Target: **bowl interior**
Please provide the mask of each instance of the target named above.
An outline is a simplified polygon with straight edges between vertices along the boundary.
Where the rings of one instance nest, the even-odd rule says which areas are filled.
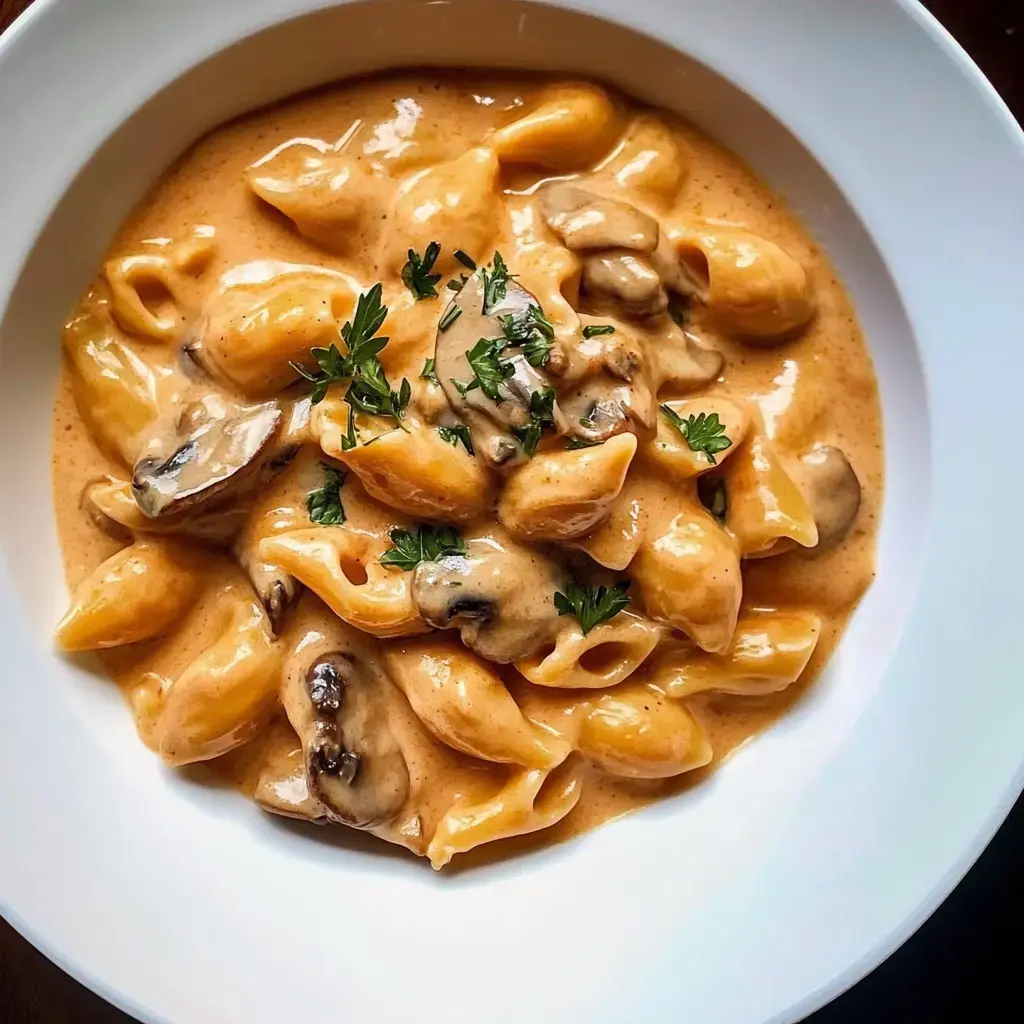
[[[257,1020],[290,1019],[279,985],[249,996],[254,968],[274,960],[259,931],[296,935],[302,956],[289,944],[287,962],[297,988],[332,976],[339,929],[359,931],[362,949],[346,1013],[371,1018],[385,987],[396,1018],[407,1019],[424,992],[436,993],[446,956],[459,947],[478,963],[537,945],[573,945],[573,961],[614,965],[592,988],[558,985],[558,962],[532,962],[529,985],[503,991],[500,1020],[534,1012],[537,991],[554,992],[549,1019],[572,1019],[615,990],[621,978],[643,974],[648,953],[689,924],[699,949],[698,924],[724,888],[750,872],[776,841],[796,803],[877,693],[912,601],[929,510],[929,440],[924,382],[913,333],[887,265],[852,206],[810,151],[770,112],[709,68],[657,41],[581,13],[507,0],[359,3],[324,10],[259,32],[193,68],[143,104],[91,157],[60,199],[23,268],[0,326],[2,474],[18,486],[0,506],[0,545],[11,585],[3,604],[37,652],[3,687],[10,714],[58,742],[43,770],[57,787],[69,771],[75,774],[73,826],[116,834],[127,865],[108,880],[86,864],[70,863],[59,889],[78,893],[85,921],[93,898],[115,931],[120,912],[99,901],[107,881],[146,910],[161,943],[174,944],[177,978],[211,979],[215,965],[234,1020],[252,1006]],[[53,656],[50,633],[66,602],[49,488],[50,422],[62,319],[95,270],[113,230],[171,160],[204,131],[232,116],[306,88],[368,71],[414,65],[548,69],[607,80],[638,98],[685,115],[740,154],[792,205],[832,258],[854,299],[879,375],[886,432],[887,479],[878,574],[826,675],[794,712],[736,756],[707,784],[562,847],[437,878],[424,865],[346,836],[328,838],[269,819],[236,795],[203,785],[201,774],[169,774],[139,743],[117,692],[87,668]],[[121,986],[126,998],[172,1008],[178,1019],[205,1019],[202,1002],[117,938],[89,948],[87,931],[74,932],[55,911],[48,926],[89,970]],[[473,1019],[496,975],[483,966],[460,986],[451,1019]],[[173,870],[172,902],[152,886],[152,870]],[[397,960],[409,966],[399,993],[388,970]],[[202,934],[183,941],[189,919],[204,921]],[[22,884],[37,891],[45,880],[25,874]],[[238,934],[238,920],[249,920],[253,935]],[[481,935],[480,899],[491,923]],[[222,957],[221,942],[246,954]],[[671,915],[635,911],[671,905]],[[612,871],[622,884],[603,884]]]

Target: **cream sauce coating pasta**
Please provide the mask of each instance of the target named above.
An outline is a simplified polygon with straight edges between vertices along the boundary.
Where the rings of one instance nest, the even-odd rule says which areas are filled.
[[[688,123],[596,84],[535,76],[419,71],[343,83],[245,116],[201,138],[158,182],[113,239],[100,271],[68,318],[53,425],[53,494],[71,602],[56,637],[64,650],[94,650],[127,698],[143,741],[172,766],[196,762],[273,813],[365,829],[442,867],[565,839],[694,783],[786,710],[823,668],[873,574],[883,479],[881,412],[873,367],[850,300],[828,259],[785,205],[734,155]]]

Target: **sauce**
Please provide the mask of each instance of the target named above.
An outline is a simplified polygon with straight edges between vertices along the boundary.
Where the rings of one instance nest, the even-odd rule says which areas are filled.
[[[289,100],[216,129],[182,156],[134,212],[110,244],[107,286],[129,257],[174,255],[174,280],[147,278],[135,289],[153,325],[149,337],[126,331],[131,348],[152,368],[160,410],[176,409],[189,387],[177,349],[218,289],[276,279],[283,269],[305,268],[355,292],[383,280],[385,300],[408,318],[381,355],[390,380],[417,383],[413,407],[430,404],[417,380],[426,359],[434,356],[434,330],[444,302],[410,302],[398,277],[403,250],[422,241],[391,235],[397,196],[411,193],[426,170],[459,159],[541,102],[553,86],[544,78],[430,72],[360,80]],[[779,692],[756,696],[703,692],[685,701],[715,754],[711,766],[668,778],[630,780],[581,764],[578,803],[563,819],[529,837],[503,840],[495,851],[473,854],[474,861],[543,841],[559,841],[700,781],[712,767],[782,714],[822,670],[873,573],[883,472],[880,410],[873,368],[848,297],[829,262],[782,202],[734,155],[685,122],[660,113],[686,176],[676,196],[665,202],[630,185],[658,157],[650,152],[618,167],[623,197],[660,217],[699,220],[711,229],[734,226],[775,243],[804,269],[818,309],[812,321],[782,344],[753,345],[716,328],[697,305],[690,326],[724,355],[723,369],[695,395],[748,402],[765,438],[790,464],[816,446],[834,446],[846,454],[861,484],[861,505],[852,529],[839,545],[814,557],[795,552],[743,561],[743,608],[809,609],[821,618],[821,635],[800,681]],[[54,500],[68,584],[72,590],[131,536],[100,527],[82,502],[88,486],[103,477],[128,478],[125,459],[98,441],[82,413],[74,366],[66,361],[55,404],[53,459]],[[218,638],[224,595],[249,590],[245,573],[224,549],[210,551],[201,597],[182,620],[163,636],[102,651],[103,664],[131,702],[143,740],[153,745],[164,692]],[[312,218],[290,208],[286,217],[256,196],[250,182],[296,152],[296,139],[307,156],[345,154],[363,174],[356,212],[333,208]],[[544,275],[545,261],[566,256],[544,228],[538,183],[567,174],[511,162],[501,167],[500,226],[493,243],[527,287]],[[514,769],[467,757],[437,743],[415,725],[429,780],[417,807],[418,853],[454,801],[480,801],[506,781]],[[252,796],[268,760],[300,762],[299,743],[282,712],[276,711],[255,740],[205,763],[214,777]],[[247,527],[259,519],[266,535],[310,526],[305,506],[322,454],[308,442],[299,458],[260,495]],[[418,518],[383,506],[350,474],[342,492],[349,527],[385,541],[390,527],[410,527]],[[680,486],[636,460],[625,488],[649,522],[667,524],[678,512]],[[287,647],[333,618],[323,603],[307,592],[283,629],[280,643]],[[529,689],[535,702],[563,700],[567,691],[530,686],[510,665],[496,670],[519,699]],[[621,130],[644,124],[651,115],[622,97],[613,97]],[[445,251],[443,281],[463,271]],[[492,251],[461,246],[482,264]],[[645,679],[646,664],[631,679]],[[675,397],[668,386],[657,398]]]

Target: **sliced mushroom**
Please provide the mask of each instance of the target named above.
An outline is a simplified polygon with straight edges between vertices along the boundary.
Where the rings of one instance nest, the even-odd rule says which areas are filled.
[[[282,418],[281,407],[275,402],[247,405],[197,384],[194,398],[171,415],[158,421],[151,430],[133,472],[132,489],[139,507],[147,516],[154,517],[183,512],[219,498],[253,478],[266,463],[273,470],[281,467],[271,457],[282,454],[274,446]]]
[[[400,811],[410,791],[410,778],[406,760],[390,728],[388,695],[385,688],[394,684],[351,649],[337,649],[331,638],[313,631],[300,641],[285,667],[282,697],[288,718],[300,739],[309,795],[324,805],[329,818],[354,827],[370,829],[387,823]]]
[[[510,429],[524,427],[530,423],[530,400],[532,395],[552,386],[545,371],[530,365],[524,354],[513,349],[506,350],[501,359],[512,364],[515,372],[499,386],[500,401],[492,401],[479,386],[463,393],[455,384],[468,385],[476,375],[466,355],[482,339],[503,338],[502,316],[526,317],[530,307],[540,305],[532,294],[511,279],[507,281],[504,298],[484,313],[484,284],[482,272],[474,273],[449,305],[441,319],[446,326],[438,329],[435,352],[435,369],[451,408],[469,424],[475,443],[491,462],[498,464],[507,462],[520,451]],[[564,432],[564,421],[555,402],[554,418],[558,432]]]
[[[596,442],[604,441],[616,434],[635,428],[649,430],[654,427],[656,410],[653,392],[642,378],[631,382],[623,382],[604,375],[598,375],[584,381],[563,395],[562,402],[563,411],[570,422],[572,434]]]
[[[597,298],[609,298],[621,306],[625,312],[635,317],[644,318],[656,315],[665,311],[668,305],[668,296],[657,271],[647,259],[625,249],[615,249],[588,256],[583,261],[581,271],[581,286],[584,292]]]
[[[862,493],[861,485],[846,455],[837,447],[829,445],[813,449],[800,460],[800,479],[801,489],[813,515],[818,532],[818,542],[813,551],[822,551],[840,542],[850,530],[860,508]]]
[[[645,253],[651,253],[658,244],[660,232],[658,222],[629,203],[605,197],[568,182],[556,182],[544,188],[540,193],[540,206],[547,223],[568,249],[576,251],[620,248]]]
[[[722,353],[706,344],[692,332],[681,328],[664,316],[664,329],[652,338],[651,348],[654,365],[652,375],[657,383],[657,390],[667,386],[674,393],[696,390],[709,383],[720,375],[724,361]]]
[[[420,564],[414,572],[412,591],[413,599],[423,619],[436,629],[459,628],[463,643],[482,657],[494,663],[506,664],[530,655],[549,640],[558,627],[558,613],[554,604],[554,594],[561,589],[563,578],[558,568],[545,557],[516,543],[500,528],[493,528],[490,533],[466,540],[467,553]]]

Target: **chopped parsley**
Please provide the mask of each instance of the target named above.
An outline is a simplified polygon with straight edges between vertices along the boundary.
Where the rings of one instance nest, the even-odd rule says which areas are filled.
[[[484,293],[482,311],[485,316],[505,299],[509,276],[507,267],[500,253],[496,251],[492,261],[492,268],[489,272],[486,267],[481,271],[483,279]]]
[[[390,533],[392,545],[380,558],[380,564],[397,567],[404,571],[412,570],[422,562],[436,561],[445,556],[465,554],[466,550],[464,542],[456,530],[451,527],[434,527],[425,525],[413,530],[393,529]]]
[[[512,313],[499,316],[499,320],[505,340],[511,345],[521,347],[528,362],[535,367],[540,367],[547,363],[554,341],[554,328],[539,305],[531,303],[524,312],[517,314]]]
[[[461,441],[469,455],[475,455],[475,451],[473,446],[469,429],[466,424],[460,423],[453,426],[448,426],[442,425],[437,428],[439,434],[444,441],[456,448]]]
[[[462,249],[457,249],[453,254],[456,260],[457,260],[470,271],[477,271],[477,263],[467,254]]]
[[[505,396],[501,395],[500,387],[503,381],[514,375],[515,369],[511,362],[501,360],[500,356],[506,345],[505,339],[480,338],[472,349],[465,352],[468,361],[476,376],[466,385],[453,381],[457,389],[463,396],[469,391],[479,387],[485,395],[497,404],[501,404]]]
[[[570,580],[566,587],[566,593],[557,592],[554,596],[554,602],[559,615],[573,615],[579,623],[584,636],[601,623],[610,619],[628,606],[630,581],[624,581],[611,586],[587,587]]]
[[[598,446],[604,442],[593,440],[580,436],[574,436],[569,438],[565,446],[565,450],[579,450]]]
[[[308,493],[306,504],[308,514],[311,521],[324,526],[339,525],[347,521],[340,495],[340,490],[346,478],[346,472],[324,462],[320,462],[324,479],[322,486]]]
[[[717,413],[706,414],[702,412],[695,416],[691,414],[685,420],[666,404],[660,408],[668,420],[679,432],[691,450],[695,452],[703,452],[711,464],[716,465],[715,454],[725,450],[732,446],[732,441],[725,435],[725,426],[721,424]]]
[[[533,392],[530,397],[530,419],[525,427],[512,427],[511,431],[520,443],[525,454],[532,458],[535,453],[542,434],[546,428],[554,426],[553,408],[556,395],[554,388],[546,387],[539,391]]]
[[[439,378],[437,377],[434,358],[427,358],[420,374],[420,379],[425,379],[436,384],[440,384]]]
[[[463,312],[460,306],[453,302],[444,313],[441,317],[438,324],[438,328],[440,332],[444,332],[449,329]]]
[[[592,338],[611,334],[615,332],[615,327],[611,325],[585,325],[582,330],[583,337],[588,340]]]
[[[430,273],[440,253],[440,243],[430,241],[421,258],[412,248],[408,250],[408,260],[401,270],[401,280],[418,301],[438,296],[436,286],[442,275]]]

